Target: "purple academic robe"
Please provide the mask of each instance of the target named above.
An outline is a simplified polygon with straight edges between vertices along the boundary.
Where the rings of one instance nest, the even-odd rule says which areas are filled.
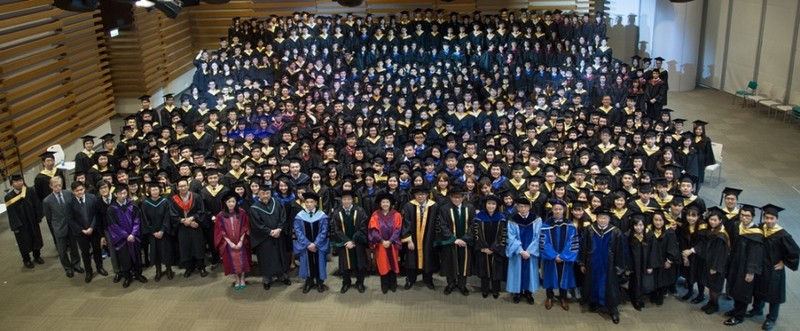
[[[138,261],[138,248],[141,240],[140,231],[141,218],[138,209],[129,199],[122,206],[114,200],[108,208],[108,229],[111,239],[115,251],[119,251],[127,245],[128,251],[131,256],[132,261]],[[130,234],[135,237],[135,242],[129,242],[127,239]]]

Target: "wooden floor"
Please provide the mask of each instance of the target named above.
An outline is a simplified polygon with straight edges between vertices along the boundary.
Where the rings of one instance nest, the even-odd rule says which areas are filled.
[[[542,305],[544,292],[536,293],[536,305],[513,304],[506,293],[498,299],[484,299],[475,291],[467,298],[455,292],[449,296],[442,294],[443,280],[436,277],[436,292],[420,287],[386,295],[380,294],[378,277],[369,277],[366,283],[368,290],[363,295],[353,290],[343,295],[338,293],[341,280],[332,276],[328,281],[331,291],[321,294],[314,292],[303,295],[297,277],[293,286],[274,286],[269,292],[260,288],[258,276],[249,278],[250,286],[242,292],[234,292],[230,286],[233,281],[217,271],[204,278],[197,276],[144,284],[135,283],[128,289],[112,283],[111,278],[99,276],[90,284],[85,284],[81,273],[72,279],[66,278],[58,263],[50,235],[45,233],[46,246],[43,252],[46,263],[31,270],[23,268],[4,215],[0,217],[0,261],[6,268],[0,269],[0,328],[4,330],[71,330],[75,329],[174,330],[345,330],[383,329],[390,330],[514,330],[537,329],[602,330],[614,327],[608,317],[585,311],[575,303],[568,313],[556,306],[548,312]],[[669,94],[670,107],[677,111],[675,117],[707,120],[710,138],[724,144],[723,182],[704,186],[700,192],[709,206],[718,203],[721,189],[730,186],[745,189],[740,201],[759,205],[771,202],[788,208],[780,217],[783,226],[800,239],[800,172],[796,169],[800,161],[800,131],[796,123],[790,124],[767,118],[765,112],[731,105],[731,95],[716,91],[699,89],[695,91]],[[763,317],[729,328],[722,324],[725,318],[722,314],[708,316],[699,310],[699,305],[689,305],[669,296],[662,307],[649,306],[639,313],[628,304],[621,306],[621,324],[617,327],[632,330],[759,330]],[[775,330],[796,330],[800,322],[800,273],[789,272],[787,300]],[[722,312],[731,308],[732,301],[722,301]],[[150,269],[144,273],[152,279],[154,271]],[[471,285],[475,287],[477,279],[471,279]]]

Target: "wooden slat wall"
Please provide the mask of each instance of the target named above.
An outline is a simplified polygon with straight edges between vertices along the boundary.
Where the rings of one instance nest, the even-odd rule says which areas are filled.
[[[113,38],[107,37],[115,96],[119,98],[137,97],[143,94],[151,94],[162,88],[168,83],[192,68],[192,60],[194,56],[193,39],[188,10],[184,9],[176,19],[167,18],[157,10],[149,11],[141,8],[133,7],[134,17],[134,29],[120,32],[119,36]]]
[[[113,115],[113,95],[107,58],[99,12],[81,13],[63,11],[52,6],[52,0],[30,0],[26,1],[11,1],[0,5],[0,149],[5,159],[6,174],[10,174],[38,163],[38,155],[51,145],[71,143],[86,132],[93,129]]]
[[[216,49],[218,45],[218,39],[227,35],[227,29],[230,25],[232,17],[241,17],[245,19],[254,17],[265,18],[271,15],[285,16],[297,12],[305,11],[322,15],[353,13],[357,15],[365,15],[369,13],[380,16],[387,15],[396,15],[403,11],[412,11],[417,8],[443,9],[447,12],[453,11],[465,14],[478,10],[489,14],[497,13],[504,8],[514,11],[525,8],[535,10],[547,10],[558,9],[582,12],[593,12],[595,0],[454,0],[450,2],[439,0],[366,0],[360,7],[344,7],[331,0],[296,0],[292,1],[270,0],[233,0],[229,3],[222,5],[212,5],[203,3],[199,6],[185,8],[190,14],[192,36],[194,41],[195,51],[202,49]]]

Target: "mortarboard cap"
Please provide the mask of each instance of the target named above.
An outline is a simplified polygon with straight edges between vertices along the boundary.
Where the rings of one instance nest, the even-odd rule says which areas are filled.
[[[705,126],[709,123],[702,120],[696,120],[692,122],[696,125],[694,126]]]
[[[772,204],[768,204],[766,205],[761,207],[762,213],[762,218],[764,214],[768,214],[773,215],[777,217],[779,213],[785,209],[781,207]]]
[[[93,142],[96,137],[91,135],[84,135],[86,136],[82,136],[81,138],[83,142],[91,141]]]
[[[149,95],[143,95],[139,97],[139,100],[142,101],[149,101],[151,96]]]

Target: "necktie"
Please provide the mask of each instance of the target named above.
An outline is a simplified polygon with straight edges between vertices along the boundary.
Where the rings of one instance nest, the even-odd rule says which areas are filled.
[[[59,193],[57,196],[57,200],[60,206],[63,207],[63,198],[61,194]]]
[[[421,205],[420,208],[421,212],[420,210],[420,214],[424,214],[425,212],[425,207],[426,207],[425,205]]]

